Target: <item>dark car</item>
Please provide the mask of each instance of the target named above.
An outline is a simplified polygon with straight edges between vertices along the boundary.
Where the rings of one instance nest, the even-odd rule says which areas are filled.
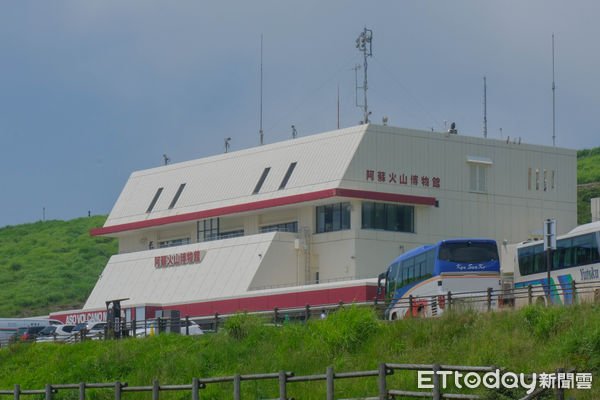
[[[43,326],[37,326],[33,327],[27,327],[23,334],[20,338],[21,341],[26,341],[30,342],[35,340],[39,334],[45,327]]]

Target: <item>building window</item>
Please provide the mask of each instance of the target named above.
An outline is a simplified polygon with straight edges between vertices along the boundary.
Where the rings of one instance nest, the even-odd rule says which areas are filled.
[[[539,190],[540,178],[540,172],[539,168],[536,168],[536,190]]]
[[[292,162],[288,168],[284,177],[280,185],[279,190],[281,190],[285,188],[297,164],[297,162]]]
[[[159,242],[159,248],[164,248],[178,246],[190,244],[191,242],[190,238],[179,238],[181,239],[168,240]]]
[[[270,170],[270,167],[266,167],[268,168],[265,168],[254,189],[252,194],[258,194]]]
[[[547,171],[548,170],[544,169],[543,174],[543,190],[546,191],[547,191],[547,185],[548,181],[547,176]]]
[[[205,220],[202,221],[198,221],[197,226],[197,232],[198,242],[202,242],[211,240],[215,240],[219,238],[219,231],[220,233],[219,227],[220,221],[219,223],[219,218],[213,218]]]
[[[238,229],[240,230],[234,230],[220,233],[218,236],[219,239],[225,239],[239,237],[244,236],[244,230],[242,229]]]
[[[470,191],[479,192],[486,192],[486,178],[487,166],[482,164],[477,164],[473,163],[469,164],[470,172]]]
[[[150,213],[153,209],[161,194],[163,190],[162,186],[161,188],[158,189],[149,206],[147,209],[146,213]]]
[[[351,207],[349,202],[345,202],[343,203],[339,203],[321,206],[316,207],[316,219],[317,233],[329,232],[350,229],[350,209]]]
[[[414,232],[414,207],[410,206],[384,203],[366,202],[362,202],[362,229],[370,229],[391,231],[398,232]]]
[[[555,170],[552,170],[551,173],[551,189],[554,189],[555,187]]]
[[[293,222],[283,223],[265,226],[260,227],[259,230],[260,233],[270,232],[274,231],[285,232],[298,232],[298,225],[297,220]]]
[[[169,206],[169,209],[173,209],[179,198],[183,190],[186,185],[185,183],[182,183],[179,187],[176,193]]]
[[[531,190],[532,188],[532,169],[530,166],[528,169],[528,190]]]

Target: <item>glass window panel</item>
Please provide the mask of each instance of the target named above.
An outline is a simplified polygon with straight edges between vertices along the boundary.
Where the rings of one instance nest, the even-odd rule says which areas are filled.
[[[470,170],[470,190],[473,191],[477,191],[477,165],[473,164],[469,164]]]
[[[342,225],[341,230],[346,230],[351,228],[350,220],[350,216],[351,204],[348,202],[344,203],[342,203]]]
[[[333,205],[332,206],[332,229],[333,231],[337,231],[341,230],[341,204],[335,204]]]
[[[386,218],[385,209],[385,204],[381,203],[375,203],[375,207],[374,224],[373,228],[376,229],[385,229],[386,224],[385,223],[385,216]]]
[[[362,202],[361,208],[362,210],[362,220],[361,225],[362,229],[371,229],[372,227],[372,215],[374,211],[374,203],[370,202]]]

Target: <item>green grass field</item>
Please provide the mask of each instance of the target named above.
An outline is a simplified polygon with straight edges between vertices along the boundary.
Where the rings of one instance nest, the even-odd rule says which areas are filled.
[[[110,256],[117,252],[117,243],[116,239],[89,236],[89,229],[102,226],[107,216],[96,216],[89,218],[83,218],[67,221],[47,221],[0,228],[0,317],[44,315],[51,311],[63,309],[80,308],[84,303]]]
[[[325,373],[326,366],[331,365],[337,372],[375,370],[379,361],[391,363],[435,363],[461,365],[502,366],[515,373],[553,372],[559,367],[592,373],[595,378],[600,369],[600,305],[588,304],[579,306],[548,308],[532,306],[516,311],[484,313],[468,312],[448,314],[436,319],[403,320],[390,323],[381,321],[370,309],[350,307],[338,313],[330,314],[326,320],[311,320],[308,324],[292,323],[280,327],[266,326],[256,316],[240,315],[227,323],[226,327],[217,333],[196,337],[162,335],[140,339],[88,342],[72,345],[26,343],[0,350],[0,389],[12,389],[15,383],[21,384],[23,389],[40,389],[47,383],[112,382],[119,380],[133,386],[148,386],[156,378],[163,384],[190,384],[193,377],[201,378],[293,370],[296,376]],[[377,395],[377,378],[336,380],[336,398],[352,398]],[[277,381],[242,381],[243,398],[278,398]],[[287,395],[299,399],[325,399],[325,383],[321,382],[291,383]],[[398,372],[388,378],[388,389],[416,390],[416,371]],[[232,383],[210,384],[201,393],[201,398],[216,399],[232,398]],[[592,390],[571,391],[566,395],[581,399],[600,399],[599,385],[594,382]],[[491,399],[509,399],[524,395],[523,390],[509,390],[502,395],[479,391]],[[111,390],[95,390],[87,398],[102,399],[114,396]],[[161,393],[161,398],[189,399],[189,393]],[[61,392],[60,398],[76,398],[76,391]],[[150,394],[136,395],[129,393],[124,398],[149,398]]]

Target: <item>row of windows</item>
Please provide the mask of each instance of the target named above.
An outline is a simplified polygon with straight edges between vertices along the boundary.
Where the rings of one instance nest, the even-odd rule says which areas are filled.
[[[414,232],[414,207],[386,203],[362,202],[362,229],[373,229],[400,232]]]
[[[278,190],[281,190],[285,188],[298,162],[292,162],[289,166],[283,178]],[[260,177],[254,189],[252,194],[259,194],[260,190],[266,179],[266,178],[270,171],[271,167],[266,167]]]
[[[168,208],[172,210],[175,206],[182,192],[186,185],[185,183],[181,183],[179,187]],[[155,194],[148,207],[146,211],[146,213],[150,213],[153,209],[157,202],[164,188],[160,187]]]
[[[331,204],[316,207],[316,233],[320,233],[344,230],[350,229],[350,212],[351,206],[349,202],[345,202],[341,203]]]
[[[259,230],[260,233],[270,232],[274,231],[283,232],[298,232],[298,225],[297,220],[293,222],[283,223],[265,226],[260,227]]]
[[[548,171],[547,169],[543,169],[543,181],[540,176],[542,171],[537,167],[535,170],[535,190],[540,190],[542,187],[544,192],[550,189],[554,190],[555,186],[555,170]],[[528,170],[528,190],[532,190],[532,169],[531,166]]]
[[[551,269],[554,270],[600,262],[600,253],[599,249],[600,233],[596,232],[557,241],[557,249],[553,251]],[[547,271],[546,260],[546,255],[541,244],[524,247],[518,250],[518,256],[519,270],[521,275],[526,275],[545,272]]]
[[[370,229],[400,232],[414,232],[414,207],[383,203],[362,202],[362,229]],[[316,207],[316,233],[331,232],[350,229],[350,214],[351,206],[349,202],[343,202]],[[220,218],[213,218],[197,222],[197,241],[201,242],[244,235],[244,229],[227,232],[220,232]],[[260,233],[273,231],[288,232],[298,232],[298,221],[263,226],[259,228]],[[161,241],[161,247],[170,247],[166,245],[163,246]],[[180,244],[188,244],[189,242]]]
[[[432,276],[434,271],[435,257],[436,247],[413,257],[393,263],[390,267],[388,274],[387,283],[389,286],[389,293],[393,294],[395,290],[402,287],[428,278]]]

